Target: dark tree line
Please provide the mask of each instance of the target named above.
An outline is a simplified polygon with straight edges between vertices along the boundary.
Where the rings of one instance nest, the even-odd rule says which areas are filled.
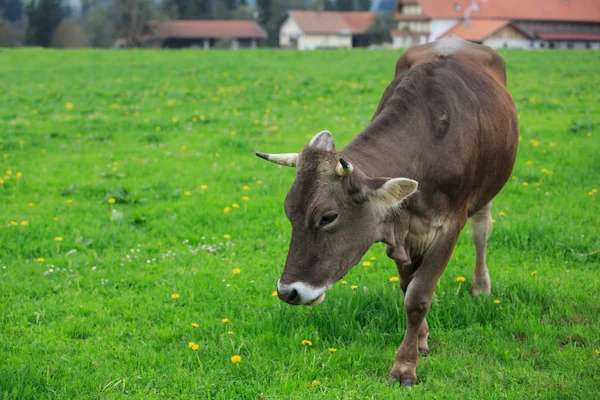
[[[153,19],[241,19],[254,20],[264,28],[269,35],[268,46],[277,46],[279,28],[290,9],[354,11],[364,11],[370,8],[372,0],[128,0],[82,0],[82,8],[74,13],[65,6],[65,0],[0,0],[0,46],[12,43],[49,47],[55,45],[69,43],[68,37],[79,46],[83,43],[96,47],[110,47],[119,38],[125,38],[130,45],[136,45],[136,39],[141,33],[146,22]]]

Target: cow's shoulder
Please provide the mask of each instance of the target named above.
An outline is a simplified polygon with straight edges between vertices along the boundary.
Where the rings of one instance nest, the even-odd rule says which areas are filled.
[[[455,36],[450,36],[437,41],[413,47],[407,50],[398,60],[396,64],[395,77],[399,76],[404,72],[419,65],[427,63],[437,59],[448,58],[454,59],[475,72],[486,72],[506,86],[506,74],[504,61],[501,56],[489,47],[467,41]]]

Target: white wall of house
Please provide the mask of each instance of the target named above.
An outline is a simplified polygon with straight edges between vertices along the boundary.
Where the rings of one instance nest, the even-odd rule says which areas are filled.
[[[430,25],[430,34],[429,41],[433,41],[438,40],[441,35],[446,32],[457,24],[462,20],[459,19],[432,19]]]
[[[300,27],[297,23],[292,17],[288,17],[282,25],[280,29],[279,38],[280,42],[280,47],[294,47],[294,39],[297,40],[304,34]]]
[[[494,49],[505,48],[514,48],[523,49],[538,48],[536,47],[532,47],[535,46],[535,42],[533,46],[532,46],[530,40],[510,39],[499,39],[497,38],[493,39],[486,39],[481,43]]]
[[[352,39],[351,35],[325,34],[307,34],[300,37],[298,41],[298,49],[305,50],[321,48],[352,48]]]

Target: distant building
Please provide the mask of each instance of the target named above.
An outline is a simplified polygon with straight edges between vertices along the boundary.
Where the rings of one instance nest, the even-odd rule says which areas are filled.
[[[303,50],[310,49],[366,47],[371,44],[368,32],[369,28],[375,23],[375,13],[369,12],[346,12],[324,11],[289,11],[287,18],[281,26],[279,39],[280,47],[287,48],[295,48]]]
[[[407,47],[436,40],[451,34],[496,48],[506,47],[511,48],[591,48],[600,49],[600,1],[596,0],[396,0],[396,5],[393,11],[394,16],[398,23],[398,29],[392,32],[394,47]]]
[[[161,48],[199,48],[208,49],[213,47],[248,48],[256,48],[260,41],[267,38],[267,34],[256,22],[247,20],[176,20],[172,21],[150,21],[145,25],[140,39],[144,47]]]

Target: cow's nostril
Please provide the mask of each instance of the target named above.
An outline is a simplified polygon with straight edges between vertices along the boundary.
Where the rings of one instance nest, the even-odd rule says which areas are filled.
[[[298,291],[295,289],[290,290],[292,291],[286,292],[279,292],[279,298],[285,302],[294,305],[299,304],[300,298]]]

